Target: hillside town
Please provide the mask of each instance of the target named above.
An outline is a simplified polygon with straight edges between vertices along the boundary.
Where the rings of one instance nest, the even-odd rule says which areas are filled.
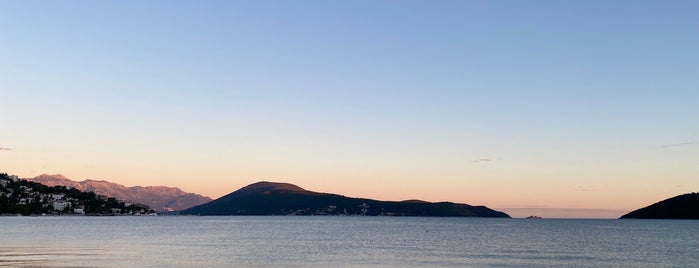
[[[129,202],[120,201],[114,198],[98,195],[92,192],[84,192],[71,187],[59,186],[50,187],[39,183],[23,180],[16,176],[0,173],[0,215],[114,215],[155,215],[155,211],[151,210],[146,206]]]

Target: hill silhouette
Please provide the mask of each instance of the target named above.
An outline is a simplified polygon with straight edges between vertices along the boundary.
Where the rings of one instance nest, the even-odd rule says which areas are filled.
[[[649,206],[633,211],[621,217],[621,219],[699,219],[699,193],[689,193],[667,199]]]
[[[207,203],[184,210],[181,214],[208,215],[359,215],[376,216],[380,215],[391,216],[434,216],[457,217],[510,217],[506,214],[483,206],[476,206],[447,202],[432,203],[423,201],[411,200],[400,202],[347,197],[335,194],[312,192],[295,185],[286,183],[267,182],[263,181],[249,185],[220,198]]]

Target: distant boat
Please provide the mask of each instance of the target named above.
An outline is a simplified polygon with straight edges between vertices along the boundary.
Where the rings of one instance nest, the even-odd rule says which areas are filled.
[[[540,216],[533,215],[526,217],[526,219],[542,219],[542,217]]]

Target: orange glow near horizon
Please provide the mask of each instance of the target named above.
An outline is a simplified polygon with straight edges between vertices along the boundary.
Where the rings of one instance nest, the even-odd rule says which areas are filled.
[[[92,1],[88,4],[68,6],[59,1],[43,1],[40,6],[28,1],[5,1],[0,9],[0,21],[4,22],[0,54],[0,171],[24,177],[60,173],[73,180],[96,179],[127,185],[166,185],[216,198],[260,180],[289,182],[309,190],[385,200],[416,199],[465,203],[526,213],[525,209],[537,209],[551,217],[608,217],[619,211],[628,211],[684,193],[699,191],[699,82],[695,70],[699,70],[697,1],[636,1],[629,10],[629,3],[616,1],[535,2],[513,1],[409,1],[347,1],[276,1],[273,9],[265,1],[168,1],[167,6],[150,1]],[[558,209],[576,210],[574,215]]]
[[[215,199],[247,185],[261,180],[292,183],[311,191],[340,194],[345,196],[397,201],[417,199],[433,202],[445,201],[487,206],[494,209],[499,209],[516,217],[525,217],[531,215],[537,215],[549,218],[616,218],[630,211],[685,192],[669,189],[666,193],[655,189],[652,195],[642,189],[629,189],[626,195],[620,196],[612,189],[601,189],[577,187],[573,188],[555,184],[549,187],[526,188],[526,184],[532,184],[536,180],[523,180],[525,184],[514,182],[494,184],[492,177],[488,179],[468,180],[444,177],[444,179],[429,182],[418,177],[405,177],[401,179],[392,179],[386,175],[380,180],[365,174],[358,179],[353,178],[348,174],[327,174],[334,177],[332,181],[316,174],[314,177],[283,179],[268,177],[257,179],[228,179],[221,173],[192,171],[193,174],[186,176],[173,170],[172,172],[140,173],[132,178],[129,173],[117,172],[117,176],[99,174],[94,176],[91,172],[55,172],[77,181],[88,179],[105,180],[127,186],[142,186],[161,185],[180,188],[185,191],[201,194]],[[33,177],[41,174],[30,172],[14,172],[10,170],[6,172],[24,177]],[[543,180],[542,184],[551,183]]]

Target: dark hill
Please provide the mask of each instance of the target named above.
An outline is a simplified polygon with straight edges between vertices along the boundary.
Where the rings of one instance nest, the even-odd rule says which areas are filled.
[[[510,217],[507,214],[481,206],[475,206],[446,202],[433,203],[427,202],[417,202],[413,200],[400,202],[386,201],[347,197],[335,194],[319,193],[306,190],[293,184],[268,182],[259,182],[247,186],[213,201],[183,211],[182,214],[206,215],[360,215],[375,216],[379,215],[394,216],[434,216],[457,217]]]
[[[261,182],[253,183],[227,195],[223,197],[228,199],[233,198],[243,197],[251,195],[259,195],[282,194],[296,193],[299,194],[311,195],[315,193],[306,190],[298,186],[292,184],[286,183],[275,183],[263,181]]]
[[[621,217],[623,219],[699,219],[699,193],[689,193],[667,199],[663,201],[654,204],[631,212]]]

